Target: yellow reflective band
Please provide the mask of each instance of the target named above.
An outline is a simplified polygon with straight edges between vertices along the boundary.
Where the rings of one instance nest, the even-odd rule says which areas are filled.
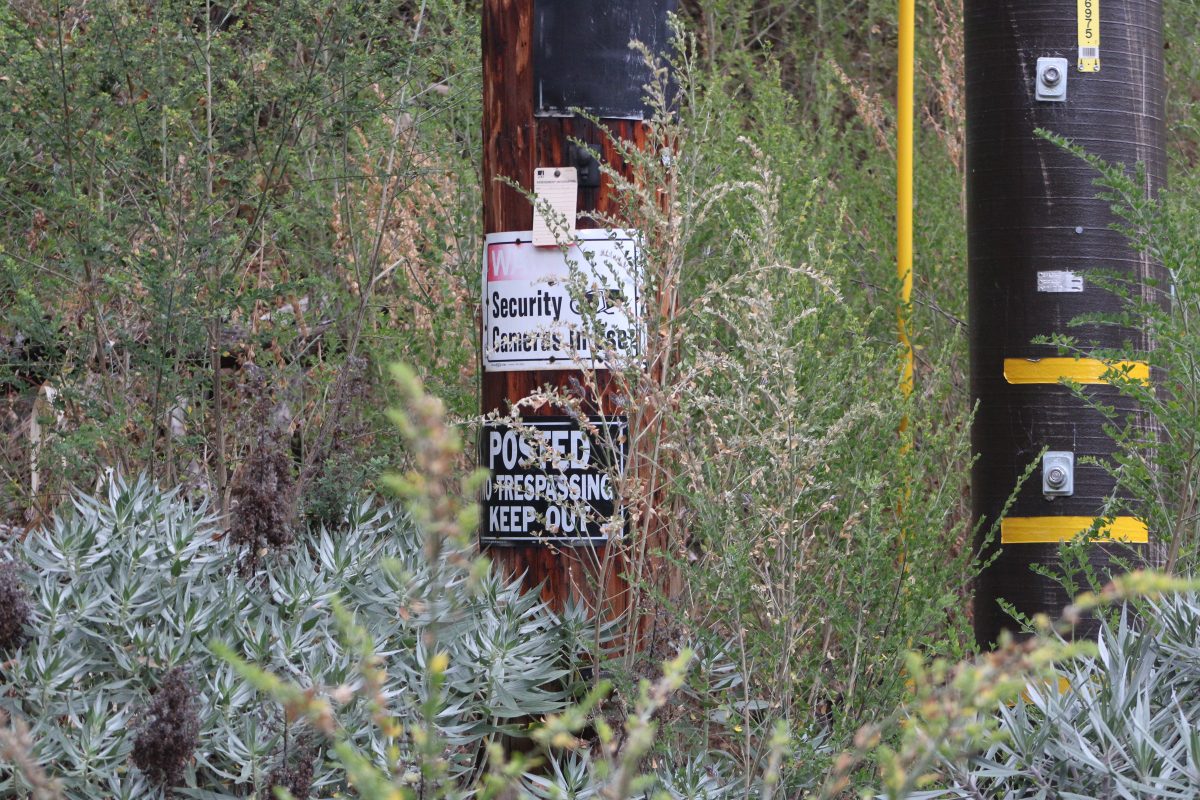
[[[1096,518],[1083,516],[1008,517],[1001,521],[1001,544],[1014,544],[1056,543],[1070,540],[1091,527]],[[1142,520],[1129,516],[1119,516],[1100,529],[1101,538],[1132,543],[1148,543],[1148,528]]]
[[[1143,382],[1149,382],[1150,372],[1148,364],[1134,361],[1106,362],[1096,359],[1051,357],[1038,359],[1005,358],[1003,367],[1005,380],[1010,384],[1054,384],[1063,379],[1069,379],[1081,384],[1104,384],[1109,382],[1102,377],[1110,369],[1126,370],[1130,379]]]

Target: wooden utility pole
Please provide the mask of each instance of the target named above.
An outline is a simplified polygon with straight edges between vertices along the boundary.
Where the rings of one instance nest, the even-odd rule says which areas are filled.
[[[1123,275],[1148,298],[1159,268],[1109,226],[1115,221],[1107,202],[1096,197],[1095,168],[1034,132],[1040,128],[1063,137],[1110,163],[1145,167],[1144,194],[1152,198],[1165,182],[1162,0],[965,0],[967,164],[972,398],[978,405],[971,436],[977,457],[972,478],[973,512],[990,529],[1026,467],[1047,449],[1003,520],[987,555],[1001,551],[977,582],[974,628],[981,647],[993,643],[1001,629],[1018,627],[997,601],[1006,601],[1023,614],[1058,614],[1070,599],[1059,584],[1030,570],[1033,565],[1059,566],[1059,544],[1092,526],[1115,487],[1108,472],[1090,460],[1110,458],[1115,449],[1101,415],[1059,382],[1065,377],[1086,385],[1087,394],[1127,415],[1137,408],[1102,378],[1108,365],[1092,359],[1062,358],[1054,346],[1032,344],[1034,337],[1068,333],[1085,348],[1152,347],[1145,331],[1122,326],[1067,326],[1080,315],[1122,312],[1122,300],[1096,284],[1096,273]],[[1152,532],[1135,516],[1118,516],[1102,529],[1103,538],[1088,555],[1098,575],[1109,574],[1116,552],[1128,560],[1143,558]],[[1145,363],[1132,363],[1131,376],[1150,379]]]
[[[643,88],[651,76],[642,56],[628,46],[636,38],[658,53],[667,49],[669,0],[607,0],[598,4],[559,0],[484,0],[482,34],[483,88],[483,187],[485,228],[482,411],[501,413],[546,385],[577,396],[591,426],[622,440],[624,398],[616,398],[610,373],[596,369],[593,393],[569,347],[554,347],[533,339],[549,332],[569,337],[564,318],[574,299],[544,276],[563,248],[532,245],[533,207],[523,192],[534,192],[536,171],[546,169],[545,178],[568,177],[573,167],[578,189],[571,188],[578,211],[615,215],[620,211],[612,182],[573,140],[585,143],[611,168],[631,178],[609,135],[643,146],[646,134]],[[494,472],[485,496],[481,541],[491,558],[512,575],[523,575],[526,586],[542,585],[543,598],[559,609],[572,599],[583,599],[608,617],[625,611],[629,600],[624,565],[612,542],[621,532],[602,532],[596,520],[582,525],[551,499],[531,497],[520,488],[531,470],[525,458],[514,464],[514,441],[509,427],[485,425],[480,441],[481,461]],[[579,476],[585,485],[599,486],[595,461],[602,442],[580,440],[580,421],[566,418],[564,408],[522,408],[523,421],[558,446],[565,468],[540,467],[548,478]],[[640,301],[637,275],[626,275],[628,283],[606,289],[620,298],[631,315]],[[579,237],[602,249],[608,246],[588,218],[579,218]],[[629,333],[631,319],[613,323],[618,336]],[[601,127],[574,112],[578,107],[601,120]],[[619,515],[622,498],[607,501]]]

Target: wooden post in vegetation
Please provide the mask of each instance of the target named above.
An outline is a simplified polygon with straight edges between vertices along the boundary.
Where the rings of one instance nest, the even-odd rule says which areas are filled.
[[[651,76],[642,56],[628,46],[634,38],[658,52],[666,46],[669,0],[609,0],[601,4],[554,0],[485,0],[483,7],[483,187],[485,224],[482,411],[502,413],[541,387],[550,386],[577,397],[596,429],[621,440],[622,402],[612,389],[611,374],[597,369],[594,392],[588,389],[569,346],[547,346],[535,338],[548,332],[568,335],[562,320],[573,298],[545,280],[546,264],[563,255],[561,247],[532,245],[533,207],[525,193],[535,190],[535,171],[546,168],[545,178],[576,178],[578,187],[566,186],[580,213],[620,214],[615,190],[587,149],[597,151],[602,162],[628,177],[632,177],[603,128],[574,112],[580,107],[617,137],[641,145],[645,139],[643,88]],[[581,598],[608,617],[625,612],[628,604],[622,561],[595,519],[585,525],[570,522],[571,513],[553,503],[518,492],[500,494],[498,473],[528,473],[528,466],[513,462],[512,431],[503,425],[485,425],[480,440],[481,462],[494,473],[485,495],[481,539],[491,558],[512,575],[523,575],[526,586],[543,585],[543,597],[557,608]],[[603,447],[592,434],[590,445],[578,442],[579,423],[564,416],[564,409],[548,406],[520,410],[524,423],[565,444],[556,451],[569,458],[568,449],[595,454]],[[564,469],[543,468],[545,474],[595,474],[595,464],[573,462]],[[582,216],[578,223],[580,238],[596,225]]]
[[[1097,275],[1117,273],[1148,297],[1156,266],[1109,226],[1115,220],[1106,201],[1096,198],[1094,167],[1035,132],[1040,128],[1063,137],[1110,163],[1145,165],[1144,192],[1152,197],[1165,180],[1162,0],[965,0],[968,212],[972,399],[979,404],[971,439],[978,457],[972,476],[973,513],[985,531],[994,524],[1025,468],[1038,461],[1003,520],[987,553],[1001,552],[979,578],[975,602],[975,633],[982,647],[994,642],[1001,629],[1018,627],[998,602],[1004,600],[1023,614],[1057,614],[1070,599],[1059,584],[1030,570],[1035,565],[1057,566],[1060,543],[1092,525],[1115,486],[1107,472],[1092,460],[1110,457],[1115,443],[1104,433],[1102,416],[1059,381],[1073,377],[1091,397],[1129,413],[1137,409],[1104,379],[1106,363],[1088,358],[1064,358],[1055,346],[1031,343],[1035,337],[1064,334],[1076,337],[1085,354],[1095,348],[1150,347],[1145,332],[1131,327],[1068,324],[1084,314],[1120,312],[1123,301],[1098,286]],[[1135,516],[1118,516],[1101,529],[1101,542],[1090,546],[1087,558],[1101,577],[1114,568],[1113,555],[1142,558],[1150,535]],[[1148,378],[1147,365],[1134,362],[1131,374]]]

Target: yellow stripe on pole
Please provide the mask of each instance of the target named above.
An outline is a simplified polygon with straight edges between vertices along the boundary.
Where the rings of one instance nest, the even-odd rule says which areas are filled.
[[[899,0],[899,26],[897,108],[897,274],[901,284],[901,294],[897,315],[898,337],[903,347],[901,377],[901,389],[905,396],[911,395],[914,383],[914,356],[908,328],[911,306],[913,258],[913,165],[915,25],[915,0]],[[906,419],[902,424],[902,430],[908,426]]]
[[[1150,377],[1149,367],[1147,363],[1130,361],[1110,362],[1087,358],[1054,358],[1030,359],[1004,358],[1004,377],[1008,384],[1054,384],[1065,378],[1081,384],[1108,384],[1104,376],[1110,369],[1126,371],[1128,378],[1135,381],[1148,382]]]
[[[1095,524],[1095,518],[1083,516],[1048,516],[1044,517],[1009,517],[1001,521],[1001,544],[1042,544],[1069,541]],[[1102,539],[1134,543],[1148,543],[1148,528],[1142,520],[1129,516],[1118,516],[1099,530]]]

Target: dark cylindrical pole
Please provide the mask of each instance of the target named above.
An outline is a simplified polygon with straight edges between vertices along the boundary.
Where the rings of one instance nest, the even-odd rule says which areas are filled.
[[[985,530],[997,520],[1020,475],[1045,447],[1049,451],[1020,490],[993,543],[1002,551],[978,579],[974,613],[976,636],[982,647],[994,642],[1001,629],[1018,627],[998,603],[1005,600],[1023,614],[1056,613],[1070,600],[1058,583],[1031,572],[1031,565],[1057,563],[1060,542],[1092,524],[1115,485],[1104,469],[1085,460],[1111,456],[1115,444],[1103,431],[1101,417],[1058,381],[1065,375],[1088,385],[1086,391],[1121,409],[1135,409],[1101,378],[1104,363],[1061,358],[1054,347],[1030,343],[1036,336],[1067,332],[1087,347],[1149,346],[1141,329],[1103,326],[1070,327],[1068,323],[1085,313],[1121,311],[1122,300],[1096,285],[1096,272],[1124,274],[1148,291],[1156,267],[1110,227],[1114,219],[1106,201],[1096,198],[1096,171],[1081,159],[1034,133],[1038,127],[1062,136],[1112,164],[1145,164],[1144,194],[1152,197],[1165,181],[1162,0],[965,0],[971,386],[978,409],[971,436],[978,458],[972,474],[972,509]],[[1137,557],[1146,547],[1149,532],[1135,517],[1118,517],[1104,533],[1114,542],[1096,545],[1088,556],[1101,576],[1110,571],[1115,549]],[[1145,374],[1145,365],[1133,364],[1135,374]]]
[[[578,169],[577,211],[618,217],[621,209],[612,183],[588,154],[589,148],[599,154],[599,160],[633,180],[610,136],[640,145],[645,142],[647,109],[642,98],[651,73],[642,55],[630,48],[630,40],[639,40],[655,52],[664,52],[668,40],[667,17],[674,0],[608,0],[599,4],[556,0],[485,0],[483,4],[483,185],[485,233],[490,234],[484,269],[485,303],[491,302],[492,247],[524,282],[509,281],[496,289],[507,297],[522,292],[531,299],[563,290],[537,271],[559,248],[534,248],[527,234],[533,226],[533,208],[525,193],[535,190],[535,169],[569,167]],[[610,539],[598,540],[595,522],[584,531],[555,524],[553,503],[518,493],[493,494],[484,503],[483,545],[493,559],[510,574],[523,576],[526,586],[542,585],[543,598],[559,609],[571,599],[583,599],[609,617],[626,611],[628,588],[621,551]],[[541,356],[525,358],[529,366],[502,364],[495,343],[513,340],[508,332],[484,328],[482,413],[507,413],[510,407],[546,385],[577,395],[595,424],[621,425],[624,399],[616,397],[609,372],[596,370],[596,397],[564,346],[551,360]],[[535,333],[555,323],[573,298],[563,296],[561,306],[537,302],[518,311],[529,316],[514,323],[510,314],[501,323]],[[564,409],[547,406],[523,409],[523,420],[549,436],[579,425],[564,418]],[[486,467],[502,463],[492,445],[508,432],[485,428],[480,455]],[[583,215],[577,224],[581,231],[596,226]],[[600,126],[575,113],[577,108],[600,120]],[[515,307],[496,305],[503,315]],[[590,147],[580,148],[571,140],[580,140]]]

